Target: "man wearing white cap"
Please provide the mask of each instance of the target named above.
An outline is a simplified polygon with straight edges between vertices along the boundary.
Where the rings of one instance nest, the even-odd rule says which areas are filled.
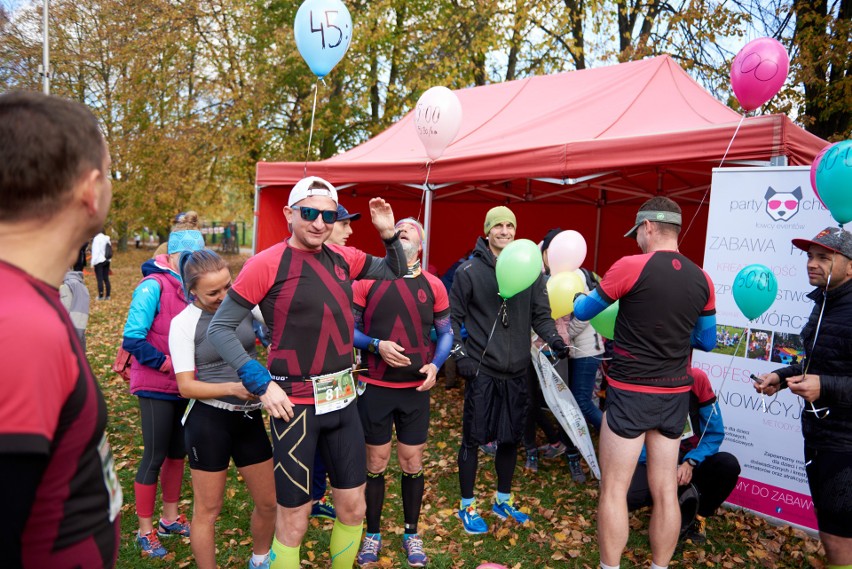
[[[852,234],[842,229],[827,227],[811,239],[794,239],[791,244],[807,253],[807,269],[810,285],[818,287],[806,296],[816,304],[801,334],[806,356],[803,361],[761,376],[755,387],[757,391],[770,395],[786,387],[807,402],[802,413],[802,433],[805,441],[804,458],[821,540],[825,549],[829,568],[852,568],[852,494],[850,490],[852,478],[852,356],[850,341],[852,334]]]
[[[693,380],[688,373],[689,359],[692,346],[709,352],[715,345],[715,297],[713,284],[706,272],[678,252],[678,237],[682,221],[680,207],[671,199],[659,196],[647,200],[639,209],[634,227],[624,236],[635,238],[643,254],[624,257],[615,262],[594,290],[587,295],[580,294],[575,300],[574,315],[580,320],[589,320],[615,301],[620,300],[614,335],[614,355],[608,371],[608,389],[600,439],[601,489],[598,511],[598,539],[601,569],[617,568],[629,534],[627,492],[644,443],[646,449],[648,479],[654,504],[650,527],[652,569],[667,568],[676,546],[680,525],[676,472],[679,446],[689,412],[689,394]]]
[[[354,285],[355,346],[366,351],[365,359],[368,370],[359,377],[367,385],[357,401],[367,445],[367,468],[366,501],[367,532],[357,560],[361,567],[378,562],[382,541],[380,532],[381,516],[385,492],[385,473],[391,454],[392,430],[396,430],[404,520],[403,548],[411,567],[424,567],[428,562],[417,528],[424,490],[423,453],[428,436],[430,408],[430,390],[435,384],[438,370],[449,355],[453,342],[449,302],[445,287],[437,277],[421,269],[420,256],[425,238],[423,227],[414,218],[405,218],[396,224],[407,259],[408,271],[404,278],[392,282],[360,281]],[[437,332],[437,344],[431,341],[430,334],[433,324]]]
[[[246,388],[261,399],[271,416],[278,509],[270,569],[297,569],[300,563],[299,552],[311,509],[311,481],[315,452],[320,451],[328,468],[337,515],[331,537],[330,549],[333,569],[352,567],[358,549],[365,510],[364,493],[366,462],[363,433],[356,408],[352,364],[353,336],[352,281],[358,279],[392,280],[406,274],[405,257],[394,224],[392,208],[381,197],[370,200],[372,223],[385,243],[387,256],[379,259],[353,248],[325,244],[337,218],[337,190],[322,178],[310,177],[299,181],[293,188],[284,211],[292,236],[248,260],[212,321],[207,335],[225,360],[237,370]],[[235,328],[255,305],[259,305],[270,331],[268,368],[247,357],[236,337]]]

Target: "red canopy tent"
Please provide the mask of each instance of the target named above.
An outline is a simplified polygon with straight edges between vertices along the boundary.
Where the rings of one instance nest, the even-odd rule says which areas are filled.
[[[507,204],[518,216],[518,236],[539,241],[551,226],[578,230],[586,237],[590,253],[585,264],[601,272],[623,254],[638,252],[635,243],[621,237],[631,226],[639,203],[659,193],[676,199],[684,210],[684,220],[696,219],[682,244],[683,251],[698,262],[702,261],[707,208],[698,206],[710,186],[712,168],[718,167],[733,137],[724,165],[808,164],[827,143],[792,123],[785,115],[771,115],[746,118],[738,128],[741,116],[706,92],[667,55],[638,61],[455,91],[463,107],[463,120],[458,136],[428,171],[429,190],[424,192],[428,159],[416,134],[411,113],[369,141],[333,158],[307,164],[307,174],[324,177],[340,189],[340,201],[351,211],[367,212],[367,200],[378,195],[392,203],[397,218],[413,215],[426,221],[430,262],[441,272],[470,249],[481,232],[486,211],[495,205]],[[282,212],[291,186],[304,175],[305,163],[259,163],[257,169],[255,248],[259,251],[279,241],[287,232]],[[368,221],[359,221],[348,244],[374,251],[382,249]]]

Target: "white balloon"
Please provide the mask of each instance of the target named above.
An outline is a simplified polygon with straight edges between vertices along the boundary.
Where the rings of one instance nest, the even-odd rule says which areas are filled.
[[[437,86],[429,89],[419,98],[414,113],[414,123],[418,136],[430,159],[435,160],[441,156],[446,148],[455,138],[460,128],[462,116],[462,107],[460,101],[453,91],[443,86]]]

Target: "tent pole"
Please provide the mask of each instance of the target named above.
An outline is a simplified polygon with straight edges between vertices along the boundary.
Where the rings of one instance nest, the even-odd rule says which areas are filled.
[[[254,209],[253,213],[254,219],[253,218],[252,241],[252,255],[256,254],[257,252],[258,225],[260,212],[259,211],[261,186],[257,185],[255,187]]]
[[[428,271],[429,265],[429,257],[431,237],[431,227],[432,209],[433,191],[430,185],[427,183],[424,190],[425,194],[424,228],[425,234],[425,243],[423,244],[422,263],[423,270]]]
[[[596,217],[595,240],[595,246],[592,271],[596,273],[598,272],[598,261],[600,241],[603,194],[603,190],[599,189],[598,192],[598,198],[596,206]]]

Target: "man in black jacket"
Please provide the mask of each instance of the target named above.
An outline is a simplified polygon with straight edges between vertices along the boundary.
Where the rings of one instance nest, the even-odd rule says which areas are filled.
[[[515,239],[516,219],[512,211],[502,205],[491,209],[486,216],[484,227],[485,237],[478,238],[472,258],[464,262],[456,271],[450,297],[452,322],[455,339],[454,356],[459,374],[466,378],[462,439],[458,460],[462,501],[458,514],[467,533],[476,534],[487,532],[488,526],[478,513],[474,496],[474,488],[478,464],[478,446],[496,440],[498,444],[495,462],[497,477],[497,491],[492,511],[502,519],[511,518],[521,524],[528,522],[529,516],[515,508],[510,490],[517,456],[517,445],[523,436],[527,402],[526,375],[530,357],[530,327],[563,359],[569,348],[556,332],[542,275],[531,286],[505,301],[500,300],[495,269],[497,256]],[[461,325],[467,328],[468,338],[462,341]]]
[[[820,537],[826,551],[829,567],[852,567],[852,259],[852,234],[844,230],[828,227],[811,240],[793,239],[792,245],[807,252],[809,284],[818,287],[807,296],[816,303],[801,335],[806,354],[803,361],[761,376],[755,387],[757,391],[769,395],[786,387],[807,402],[802,414],[802,432],[805,440],[804,455],[809,484],[818,522]]]

